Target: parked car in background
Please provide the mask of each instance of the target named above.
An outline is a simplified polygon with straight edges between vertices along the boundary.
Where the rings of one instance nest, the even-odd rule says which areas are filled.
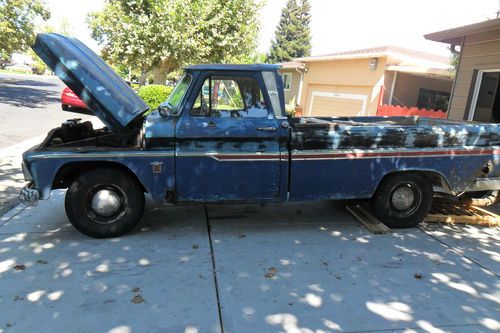
[[[65,87],[62,92],[61,96],[61,100],[62,110],[67,111],[73,112],[86,113],[85,111],[89,111],[87,106],[69,87]]]

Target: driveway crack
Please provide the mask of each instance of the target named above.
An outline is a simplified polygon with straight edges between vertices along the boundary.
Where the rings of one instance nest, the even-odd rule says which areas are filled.
[[[219,322],[221,333],[224,333],[224,327],[221,309],[221,304],[220,299],[218,282],[217,277],[217,272],[212,238],[210,221],[209,220],[207,207],[205,204],[204,208],[207,228],[207,232],[209,241],[211,255],[212,267],[213,276],[218,310]]]
[[[459,251],[438,237],[427,231],[421,227],[417,227],[423,232],[448,248],[456,254],[468,260],[484,270],[497,277],[498,278],[500,278],[500,275],[480,263],[472,258],[469,257]]]

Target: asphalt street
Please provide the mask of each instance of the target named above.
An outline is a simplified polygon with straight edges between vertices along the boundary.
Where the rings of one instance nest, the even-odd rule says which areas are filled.
[[[71,118],[84,118],[79,114],[66,112],[61,110],[60,98],[61,92],[65,86],[63,82],[58,78],[54,76],[20,75],[8,74],[0,73],[0,149],[7,147],[31,138],[45,134],[51,129],[58,126],[64,121]]]
[[[0,214],[11,208],[16,204],[19,191],[24,185],[24,181],[21,170],[21,155],[23,151],[41,142],[48,131],[58,126],[67,119],[76,118],[88,119],[95,118],[74,113],[66,112],[61,110],[60,98],[61,92],[65,85],[60,79],[54,76],[20,75],[0,73]]]

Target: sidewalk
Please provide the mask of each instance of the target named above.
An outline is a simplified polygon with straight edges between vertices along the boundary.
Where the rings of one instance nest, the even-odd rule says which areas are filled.
[[[25,182],[21,167],[22,157],[22,153],[32,147],[42,142],[45,136],[38,136],[6,148],[0,149],[0,216],[12,208],[19,203],[18,198],[19,191],[25,184]]]

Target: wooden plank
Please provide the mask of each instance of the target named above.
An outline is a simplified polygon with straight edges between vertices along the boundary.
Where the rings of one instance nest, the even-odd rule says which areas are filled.
[[[470,224],[486,226],[500,226],[500,216],[481,208],[473,206],[453,205],[434,205],[431,211],[424,220],[424,222],[460,224]]]
[[[368,209],[359,204],[355,204],[357,205],[346,206],[346,209],[360,222],[371,232],[375,234],[384,234],[390,232],[390,229],[374,216],[370,213]]]

